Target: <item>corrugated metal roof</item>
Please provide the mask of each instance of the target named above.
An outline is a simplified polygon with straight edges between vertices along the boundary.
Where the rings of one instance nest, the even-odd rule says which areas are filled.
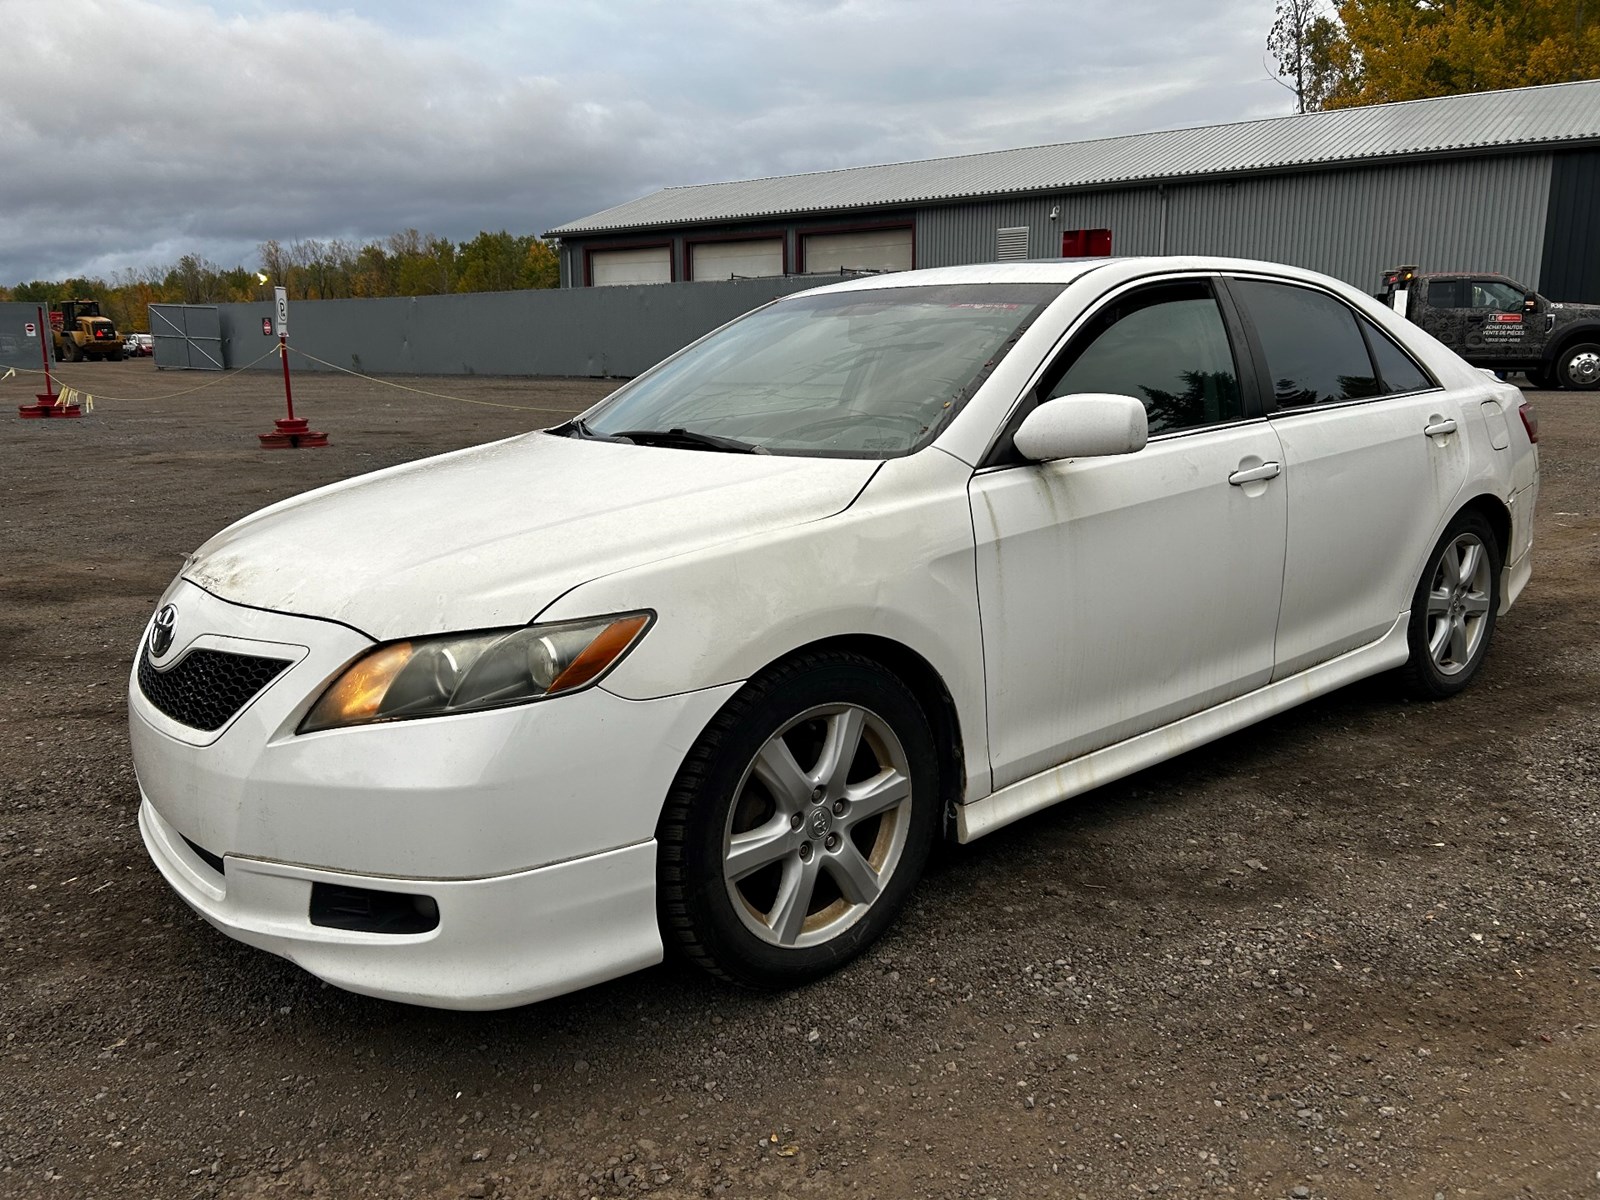
[[[1461,151],[1600,140],[1600,80],[1326,111],[1237,123],[761,179],[668,188],[548,231],[555,236],[934,202],[1008,194],[1243,173]]]

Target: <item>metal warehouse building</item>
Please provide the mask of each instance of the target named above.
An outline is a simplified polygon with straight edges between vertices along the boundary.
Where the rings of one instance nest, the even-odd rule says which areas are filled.
[[[1504,273],[1556,299],[1600,301],[1600,81],[1584,81],[896,164],[666,189],[548,231],[561,241],[562,285],[575,287],[904,269],[1039,257],[1200,253],[1269,259],[1321,270],[1372,292],[1383,269],[1406,261],[1430,270],[1489,270]]]

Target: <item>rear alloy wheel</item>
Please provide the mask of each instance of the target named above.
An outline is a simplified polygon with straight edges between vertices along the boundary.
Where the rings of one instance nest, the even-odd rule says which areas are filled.
[[[714,973],[751,987],[776,988],[798,985],[831,971],[863,950],[889,926],[927,862],[938,821],[939,794],[934,740],[925,716],[906,686],[871,659],[836,651],[804,655],[756,677],[712,722],[686,761],[665,808],[659,832],[662,923],[692,958]]]
[[[1557,378],[1563,387],[1576,390],[1594,390],[1600,387],[1600,343],[1584,342],[1567,347],[1562,353],[1556,367]]]
[[[1459,514],[1436,546],[1414,594],[1408,628],[1410,658],[1402,671],[1407,690],[1420,699],[1443,699],[1463,691],[1481,667],[1492,637],[1498,604],[1502,555],[1496,538],[1486,519],[1475,511]]]

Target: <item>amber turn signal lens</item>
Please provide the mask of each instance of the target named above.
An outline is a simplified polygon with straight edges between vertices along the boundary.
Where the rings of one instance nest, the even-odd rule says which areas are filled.
[[[582,686],[608,668],[632,643],[648,624],[649,616],[639,615],[617,620],[600,633],[549,686],[548,695]]]

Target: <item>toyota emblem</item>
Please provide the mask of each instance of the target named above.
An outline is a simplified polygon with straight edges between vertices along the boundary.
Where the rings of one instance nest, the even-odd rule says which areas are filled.
[[[148,644],[152,657],[161,657],[171,648],[174,638],[177,611],[175,605],[167,604],[160,609],[155,617]]]

